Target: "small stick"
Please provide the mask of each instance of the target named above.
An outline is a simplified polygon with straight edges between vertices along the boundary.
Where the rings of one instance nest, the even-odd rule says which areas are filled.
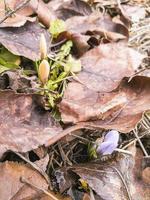
[[[24,1],[17,6],[14,10],[12,10],[5,15],[0,21],[0,24],[4,22],[7,18],[14,14],[19,10],[26,6],[30,1],[31,0],[27,0],[25,1]]]
[[[58,198],[53,195],[53,194],[42,188],[39,188],[41,187],[34,185],[36,184],[31,183],[26,179],[23,177],[21,177],[20,180],[21,182],[26,184],[40,191],[41,191],[48,196],[52,198],[52,200],[60,200]]]
[[[122,150],[124,150],[130,146],[130,145],[135,144],[133,143],[137,141],[137,139],[135,139],[133,140],[123,147]],[[139,136],[139,138],[141,138],[148,134],[149,132],[150,134],[150,128],[146,130],[143,134],[144,135]]]
[[[115,151],[126,154],[131,155],[133,154],[129,151],[117,148],[113,151]]]
[[[136,130],[133,130],[133,132],[135,136],[136,137],[138,142],[139,142],[141,148],[145,156],[147,157],[148,155],[147,151],[146,151],[144,146],[141,141],[138,135]]]

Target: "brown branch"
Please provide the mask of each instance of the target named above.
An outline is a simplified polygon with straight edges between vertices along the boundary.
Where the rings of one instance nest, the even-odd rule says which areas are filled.
[[[26,0],[24,1],[18,5],[15,9],[10,11],[0,20],[0,24],[4,22],[7,18],[14,14],[19,10],[25,7],[30,1],[31,0]]]

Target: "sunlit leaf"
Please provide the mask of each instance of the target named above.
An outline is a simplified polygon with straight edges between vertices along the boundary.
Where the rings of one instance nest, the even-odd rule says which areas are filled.
[[[81,61],[79,60],[74,59],[70,54],[68,57],[68,58],[67,62],[64,67],[64,70],[67,72],[71,71],[72,72],[76,73],[81,71]]]
[[[63,20],[57,19],[53,21],[52,21],[50,26],[50,30],[49,28],[51,35],[52,33],[52,37],[54,38],[57,38],[60,33],[65,31],[65,24]]]

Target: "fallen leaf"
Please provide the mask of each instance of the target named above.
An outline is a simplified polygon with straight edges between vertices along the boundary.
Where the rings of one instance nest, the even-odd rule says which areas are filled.
[[[131,81],[130,83],[126,80],[121,87],[117,89],[118,86],[121,82],[124,77],[129,77],[140,64],[143,56],[137,52],[127,47],[123,44],[116,43],[114,44],[104,44],[100,46],[89,51],[81,57],[81,61],[83,69],[74,79],[71,83],[69,83],[64,95],[62,102],[60,104],[60,111],[64,122],[71,122],[76,123],[86,121],[90,122],[93,126],[114,129],[127,132],[131,130],[141,117],[143,111],[149,109],[148,104],[149,96],[147,92],[149,79],[143,77],[138,77]],[[141,92],[141,97],[136,87],[136,83],[140,90],[142,91],[143,88],[143,94]],[[134,109],[131,114],[130,109]],[[141,104],[143,105],[143,110],[140,105]],[[147,94],[147,99],[144,95]],[[145,98],[141,99],[143,95]],[[126,122],[127,119],[128,125]]]
[[[2,200],[6,200],[10,199],[14,200],[27,199],[25,198],[35,199],[35,197],[40,195],[41,193],[30,186],[26,185],[28,184],[22,183],[20,182],[20,178],[22,177],[26,178],[29,182],[33,183],[37,186],[43,189],[48,190],[48,185],[45,179],[36,171],[27,166],[28,165],[12,162],[7,162],[7,161],[4,163],[0,163],[0,199]]]
[[[45,157],[39,160],[35,161],[35,164],[41,169],[45,172],[46,172],[47,166],[49,162],[49,156],[48,153]]]
[[[69,83],[62,101],[59,106],[63,122],[70,123],[79,123],[95,128],[115,129],[121,132],[128,132],[132,130],[141,118],[144,111],[149,110],[149,106],[150,96],[149,94],[150,90],[150,79],[147,77],[138,76],[133,78],[131,82],[128,82],[128,79],[123,80],[119,88],[111,92],[101,93],[101,90],[96,92],[93,85],[93,91],[91,87],[93,82],[89,79],[91,84],[90,89],[82,84],[74,81],[74,82]],[[101,85],[100,81],[96,83],[98,87]]]
[[[146,12],[145,8],[141,6],[135,5],[122,5],[122,8],[126,14],[130,19],[132,22],[133,23],[139,22],[141,20],[145,18]]]
[[[32,9],[28,6],[25,6],[25,7],[21,9],[16,12],[17,14],[25,16],[29,16],[33,14],[33,13]],[[8,7],[12,10],[14,10],[19,4],[23,2],[22,0],[8,0],[10,1],[7,0],[6,3]],[[5,10],[5,6],[4,1],[0,1],[0,10]]]
[[[0,136],[1,140],[0,151],[0,158],[6,151],[11,150],[19,152],[26,152],[37,148],[47,142],[51,138],[55,137],[61,130],[60,125],[54,121],[48,112],[41,110],[39,105],[36,103],[36,99],[40,97],[38,95],[16,94],[11,91],[0,91],[0,108],[1,106],[0,115]]]
[[[115,89],[119,84],[123,77],[127,77],[131,76],[141,63],[141,62],[144,57],[144,55],[142,55],[136,51],[132,49],[127,47],[126,44],[122,43],[112,43],[108,44],[103,44],[89,51],[80,58],[83,68],[83,70],[79,73],[78,78],[82,83],[84,85],[90,89],[99,92],[109,92]]]
[[[72,185],[77,184],[77,180],[81,178],[83,181],[87,182],[88,185],[94,192],[96,199],[101,200],[99,199],[110,200],[118,200],[122,199],[124,200],[131,199],[135,200],[140,199],[145,200],[149,199],[150,195],[149,189],[149,185],[144,183],[141,178],[142,177],[137,177],[136,172],[138,169],[141,173],[141,164],[140,162],[138,166],[136,160],[138,158],[138,154],[136,154],[136,157],[127,155],[125,154],[120,154],[116,157],[117,158],[110,161],[105,162],[98,161],[98,160],[94,162],[77,165],[75,165],[71,167],[61,169],[61,172],[66,174],[65,179],[68,178],[72,181]],[[65,181],[62,183],[62,187],[65,187],[66,182]],[[98,196],[99,198],[96,197]]]
[[[40,37],[42,32],[45,36],[48,47],[49,50],[50,40],[50,34],[43,28],[37,23],[33,23],[29,22],[24,25],[24,26],[16,28],[1,28],[0,31],[0,43],[4,46],[11,52],[16,55],[23,56],[32,60],[35,61],[40,59]]]
[[[121,24],[114,23],[111,18],[107,15],[103,15],[103,14],[97,12],[93,12],[90,16],[78,16],[72,17],[66,20],[66,27],[69,32],[74,33],[78,33],[85,34],[89,31],[96,34],[103,36],[113,41],[116,41],[120,39],[126,39],[128,36],[128,31],[126,27]]]
[[[37,19],[34,17],[29,17],[29,15],[33,14],[33,11],[28,7],[21,9],[11,16],[6,19],[5,21],[0,24],[0,27],[19,27],[24,25],[27,21],[33,22]],[[19,1],[15,0],[9,0],[9,3],[7,0],[6,4],[8,8],[8,9],[13,10],[20,4],[23,2],[20,0]],[[0,4],[0,19],[4,19],[2,18],[5,17],[5,13],[6,14],[4,1],[1,1]]]
[[[40,22],[48,28],[50,27],[50,25],[51,21],[52,21],[57,18],[56,17],[56,16],[52,9],[50,10],[47,5],[48,4],[46,4],[41,0],[30,0],[29,5],[29,6],[34,12],[35,13],[36,13]]]
[[[70,1],[65,1],[67,2],[60,1],[62,2],[58,5],[60,6],[55,6],[56,3],[55,2],[55,1],[50,2],[49,5],[50,8],[55,10],[55,14],[56,12],[57,17],[62,19],[65,20],[71,17],[75,16],[79,16],[90,15],[92,13],[92,9],[90,5],[87,3],[81,0],[72,0]],[[55,9],[53,8],[55,7]]]
[[[150,184],[150,167],[145,168],[142,172],[142,178],[145,183]]]
[[[1,76],[0,75],[1,81],[0,88],[1,90],[8,89],[8,88],[11,89],[16,92],[22,92],[30,93],[37,92],[37,88],[38,88],[36,83],[37,79],[37,77],[36,76],[32,76],[30,77],[23,74],[21,70],[12,70],[14,71],[9,71],[3,72]]]

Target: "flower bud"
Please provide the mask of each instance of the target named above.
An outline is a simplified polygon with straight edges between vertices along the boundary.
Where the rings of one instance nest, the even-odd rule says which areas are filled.
[[[50,69],[50,68],[49,64],[47,60],[44,60],[40,63],[39,68],[39,72],[38,70],[39,78],[44,85],[48,80]]]
[[[40,39],[40,55],[41,59],[45,59],[47,56],[47,46],[45,37],[43,33],[42,32]]]

